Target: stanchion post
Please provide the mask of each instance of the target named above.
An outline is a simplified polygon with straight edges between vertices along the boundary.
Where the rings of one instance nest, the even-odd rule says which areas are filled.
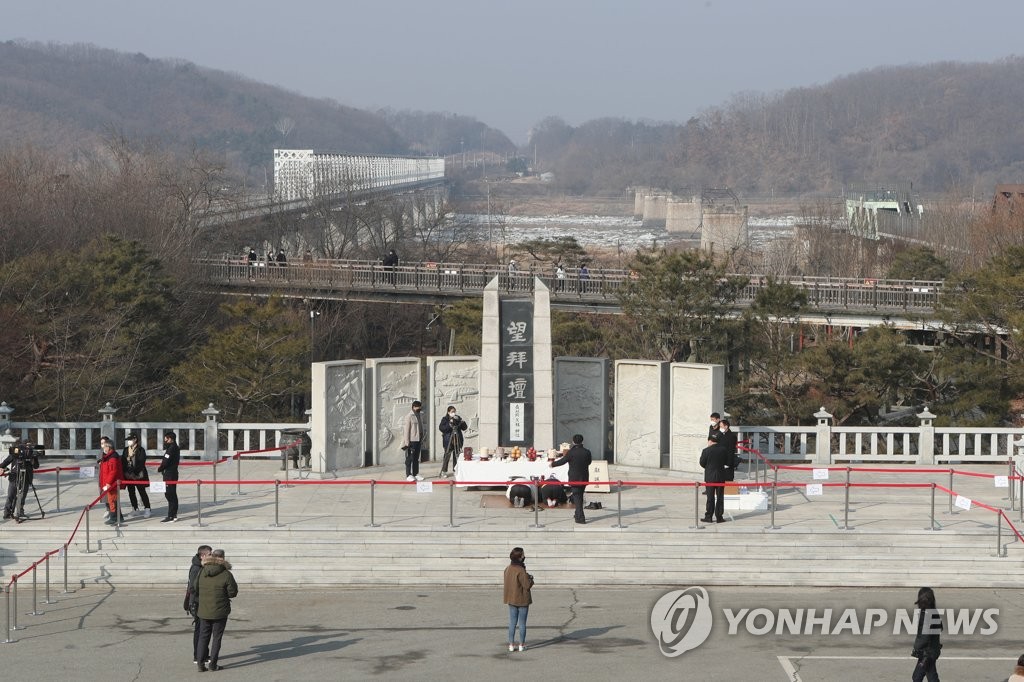
[[[119,531],[122,524],[122,515],[120,505],[121,502],[119,494],[115,505],[114,520],[114,526]],[[115,490],[120,491],[121,480],[118,480],[114,482]],[[108,493],[108,506],[109,504],[109,491]]]
[[[68,543],[63,544],[63,594],[69,594],[70,592],[68,588]]]
[[[701,483],[699,481],[694,483],[695,496],[694,497],[694,525],[690,528],[697,529],[702,529],[706,528],[700,523],[699,503]]]
[[[32,610],[27,615],[37,616],[42,614],[38,611],[37,594],[37,562],[32,567]]]
[[[535,517],[534,522],[530,527],[535,528],[541,528],[545,527],[539,522],[539,512],[540,508],[539,499],[539,483],[533,481],[534,485],[532,487],[532,493],[534,504],[533,503],[534,517]]]
[[[215,505],[217,504],[217,461],[218,460],[214,459],[212,469],[213,482],[212,491],[212,504]]]
[[[60,477],[61,467],[57,466],[55,471],[56,477],[56,511],[59,512],[61,511],[60,506]]]
[[[935,511],[936,483],[933,481],[931,484],[931,491],[930,514],[930,525],[928,530],[936,531]]]
[[[775,523],[775,513],[777,505],[778,469],[775,467],[774,472],[775,479],[772,484],[772,495],[770,515],[770,524],[765,529],[778,529]]]
[[[950,468],[949,473],[949,489],[951,492],[948,497],[949,497],[948,504],[948,509],[947,513],[951,515],[954,513],[953,508],[953,494],[952,496],[953,485],[954,469]]]
[[[276,527],[280,527],[279,518],[279,493],[281,484],[280,480],[275,478],[275,520],[273,526]]]
[[[1015,488],[1013,484],[1014,470],[1014,462],[1012,458],[1008,458],[1008,471],[1009,491],[1010,509],[1012,512],[1015,508]]]
[[[237,464],[236,471],[236,495],[240,496],[242,494],[240,485],[241,479],[241,462],[242,458],[241,455],[236,453],[235,455]]]
[[[202,518],[201,491],[202,480],[197,479],[196,483],[197,491],[197,523],[194,525],[197,527],[203,527]]]
[[[1019,521],[1024,523],[1024,475],[1020,475],[1018,481],[1019,485],[1018,496],[1021,502],[1019,506]]]
[[[844,488],[844,523],[843,530],[851,530],[849,523],[849,511],[850,503],[849,505],[850,485],[850,467],[846,467],[846,480]]]
[[[449,481],[449,522],[446,527],[454,527],[453,513],[454,507],[454,481]]]
[[[367,527],[378,527],[378,524],[375,523],[374,507],[375,499],[375,494],[376,480],[370,480],[370,522]]]
[[[86,546],[85,553],[91,553],[90,521],[90,513],[91,507],[87,506],[85,509],[85,524]]]
[[[0,588],[5,594],[5,607],[6,615],[5,619],[6,623],[6,631],[5,638],[2,643],[7,644],[16,642],[16,640],[11,637],[11,613],[12,609],[11,598],[11,590],[9,586],[5,589],[1,587]]]
[[[18,611],[17,600],[17,589],[18,581],[17,576],[12,576],[12,580],[10,588],[12,592],[11,611],[12,625],[11,623],[10,629],[14,631],[25,628],[20,628],[17,624]]]
[[[1002,530],[1002,514],[997,512],[997,536],[996,557],[1005,557],[1006,555],[1003,550],[1001,538]]]
[[[617,482],[617,508],[618,506],[617,515],[617,523],[611,526],[615,528],[625,528],[622,522],[622,513],[621,494],[623,486],[623,482],[621,480]]]
[[[44,559],[45,563],[45,595],[44,604],[52,604],[56,602],[51,600],[50,593],[50,559],[52,554],[48,552]]]

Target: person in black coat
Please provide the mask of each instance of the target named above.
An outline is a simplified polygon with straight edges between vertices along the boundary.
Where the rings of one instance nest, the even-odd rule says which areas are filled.
[[[721,417],[720,413],[716,412],[712,412],[710,415],[710,422],[708,436],[710,442],[711,436],[719,431]]]
[[[727,446],[723,444],[719,433],[713,433],[708,437],[711,444],[702,451],[699,462],[704,471],[704,479],[706,483],[719,484],[726,482],[726,473],[730,456]],[[711,522],[713,513],[718,523],[725,522],[724,515],[724,486],[720,485],[708,486],[706,510],[703,520],[706,524]]]
[[[728,419],[720,419],[719,426],[720,442],[729,450],[729,459],[727,463],[726,480],[732,482],[735,478],[735,470],[738,464],[738,437],[736,432],[731,431],[731,425]]]
[[[178,470],[180,462],[180,449],[176,442],[176,433],[169,431],[163,436],[164,448],[164,453],[157,472],[163,474],[163,481],[167,482],[165,496],[168,502],[168,509],[167,516],[160,523],[177,522],[178,504],[176,485],[170,481],[177,481],[179,477]]]
[[[125,438],[126,445],[121,454],[123,475],[125,481],[129,482],[126,486],[132,509],[131,516],[137,516],[139,512],[139,498],[141,498],[144,511],[142,513],[145,518],[149,518],[151,514],[151,508],[147,490],[149,486],[149,478],[146,463],[146,450],[139,442],[138,437],[132,433],[128,433]]]
[[[441,420],[438,427],[442,435],[444,455],[440,477],[447,476],[449,459],[453,458],[453,473],[465,440],[463,434],[468,428],[468,424],[458,415],[455,407],[451,405],[447,409],[447,413]]]
[[[186,593],[183,608],[193,619],[193,645],[194,663],[199,664],[199,652],[198,648],[200,625],[200,620],[198,616],[198,577],[202,567],[202,562],[205,557],[211,554],[212,548],[208,545],[201,545],[192,559],[190,567]]]
[[[575,505],[575,522],[579,524],[585,524],[584,507],[584,493],[586,486],[584,482],[589,481],[589,468],[592,461],[592,455],[590,451],[583,447],[583,435],[577,434],[572,437],[573,445],[564,456],[550,463],[550,467],[556,467],[568,463],[568,475],[570,484],[573,484],[573,497]]]
[[[930,587],[921,587],[915,604],[919,610],[918,614],[917,631],[913,646],[912,655],[918,660],[912,675],[913,682],[922,682],[927,676],[928,682],[938,682],[939,678],[936,668],[936,662],[941,652],[940,634],[942,627],[941,612],[937,610],[934,592]]]

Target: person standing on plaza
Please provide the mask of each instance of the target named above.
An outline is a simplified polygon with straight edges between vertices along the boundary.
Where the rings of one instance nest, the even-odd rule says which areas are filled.
[[[566,269],[559,261],[556,265],[555,272],[557,282],[557,291],[560,292],[564,291],[565,287],[566,273]]]
[[[731,431],[731,423],[726,419],[721,419],[719,422],[720,443],[727,448],[729,455],[726,465],[725,476],[726,481],[735,481],[735,470],[738,464],[738,438],[736,432]]]
[[[709,444],[710,444],[711,436],[719,431],[719,424],[721,420],[721,415],[717,412],[712,412],[710,416],[710,423],[708,435]]]
[[[219,548],[203,559],[197,580],[198,606],[197,612],[200,620],[200,633],[197,648],[197,662],[199,673],[208,670],[216,671],[220,669],[219,658],[222,639],[231,607],[231,600],[238,595],[238,586],[231,572],[231,564],[226,560],[224,550]],[[209,661],[208,669],[205,661]]]
[[[457,466],[458,460],[464,441],[463,433],[468,429],[468,425],[457,413],[455,406],[449,405],[446,414],[441,420],[438,427],[442,435],[444,456],[440,476],[447,477],[449,459],[452,459],[453,473]]]
[[[179,479],[178,469],[180,462],[180,449],[176,442],[176,435],[173,431],[169,431],[164,434],[163,440],[164,444],[164,454],[158,469],[158,473],[162,473],[166,488],[165,497],[168,503],[167,515],[160,523],[177,522],[178,500],[175,482]]]
[[[401,448],[405,453],[406,481],[422,481],[423,477],[419,475],[419,468],[422,436],[423,430],[421,411],[422,407],[421,401],[416,400],[411,403],[411,411],[406,417],[403,424],[403,439]]]
[[[915,604],[918,609],[917,628],[917,633],[914,641],[912,654],[917,660],[912,676],[912,682],[922,682],[927,677],[928,682],[940,682],[936,667],[936,662],[941,652],[940,634],[942,627],[941,614],[936,607],[936,600],[933,590],[928,587],[922,587],[919,591]]]
[[[730,455],[728,449],[721,441],[721,435],[718,431],[709,436],[710,445],[702,450],[698,464],[704,469],[704,479],[706,483],[719,485],[708,485],[707,492],[706,512],[702,520],[706,523],[711,523],[713,514],[718,523],[725,523],[724,512],[724,485],[720,485],[726,481],[726,471]]]
[[[124,521],[120,514],[118,500],[119,485],[123,478],[123,472],[121,460],[114,448],[111,440],[101,440],[101,453],[99,465],[99,482],[102,492],[106,494],[106,500],[108,511],[104,517],[104,522],[109,525],[113,525]]]
[[[198,547],[196,555],[191,560],[185,597],[183,605],[184,611],[193,617],[193,639],[192,648],[195,664],[200,662],[198,645],[200,632],[200,620],[198,616],[198,577],[202,567],[203,560],[212,553],[212,548],[208,545],[202,545]]]
[[[121,456],[124,478],[132,509],[131,516],[139,516],[139,505],[138,498],[141,498],[144,509],[142,513],[145,518],[151,518],[151,508],[147,490],[149,486],[149,479],[146,464],[146,449],[139,443],[136,434],[128,433],[125,440],[126,446],[123,450]]]
[[[532,588],[534,584],[533,576],[526,571],[525,564],[525,553],[522,547],[515,547],[510,553],[510,562],[504,572],[503,602],[509,606],[508,647],[508,652],[516,651],[517,642],[515,637],[517,626],[519,631],[518,649],[521,653],[526,647],[526,632],[529,607],[532,602]]]
[[[589,468],[592,461],[592,453],[583,446],[584,437],[580,434],[575,434],[572,439],[573,445],[564,456],[549,463],[552,468],[568,463],[568,474],[569,482],[573,489],[573,498],[575,506],[574,520],[577,524],[586,524],[584,512],[584,493],[589,476]]]

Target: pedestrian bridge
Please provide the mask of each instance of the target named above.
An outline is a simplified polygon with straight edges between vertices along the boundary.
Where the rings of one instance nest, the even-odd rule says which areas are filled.
[[[496,276],[504,292],[532,294],[538,281],[549,287],[552,307],[566,311],[620,313],[619,290],[635,273],[621,269],[567,269],[565,279],[557,279],[553,272],[528,270],[509,272],[503,265],[423,262],[388,268],[375,261],[325,259],[282,266],[223,258],[201,258],[193,262],[200,279],[225,294],[268,295],[325,300],[344,300],[374,302],[400,302],[437,305],[468,297],[482,297],[484,287]],[[859,327],[889,324],[902,329],[932,328],[939,325],[935,310],[942,292],[943,282],[819,277],[796,277],[785,280],[807,294],[808,306],[800,319],[812,323]],[[733,308],[739,310],[751,306],[769,281],[762,275],[742,275],[749,278]]]

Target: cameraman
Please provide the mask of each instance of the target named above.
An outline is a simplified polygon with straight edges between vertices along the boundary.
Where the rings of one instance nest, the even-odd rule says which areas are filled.
[[[468,425],[457,413],[455,406],[450,405],[447,409],[447,413],[441,420],[438,428],[443,435],[444,456],[440,476],[447,477],[449,459],[453,457],[452,469],[454,473],[458,458],[463,446],[464,439],[463,432],[468,429]]]
[[[10,447],[8,456],[0,463],[0,467],[8,474],[8,494],[2,519],[14,518],[16,513],[18,518],[25,518],[23,509],[28,490],[32,485],[34,469],[39,467],[38,456],[32,443],[24,441]]]

